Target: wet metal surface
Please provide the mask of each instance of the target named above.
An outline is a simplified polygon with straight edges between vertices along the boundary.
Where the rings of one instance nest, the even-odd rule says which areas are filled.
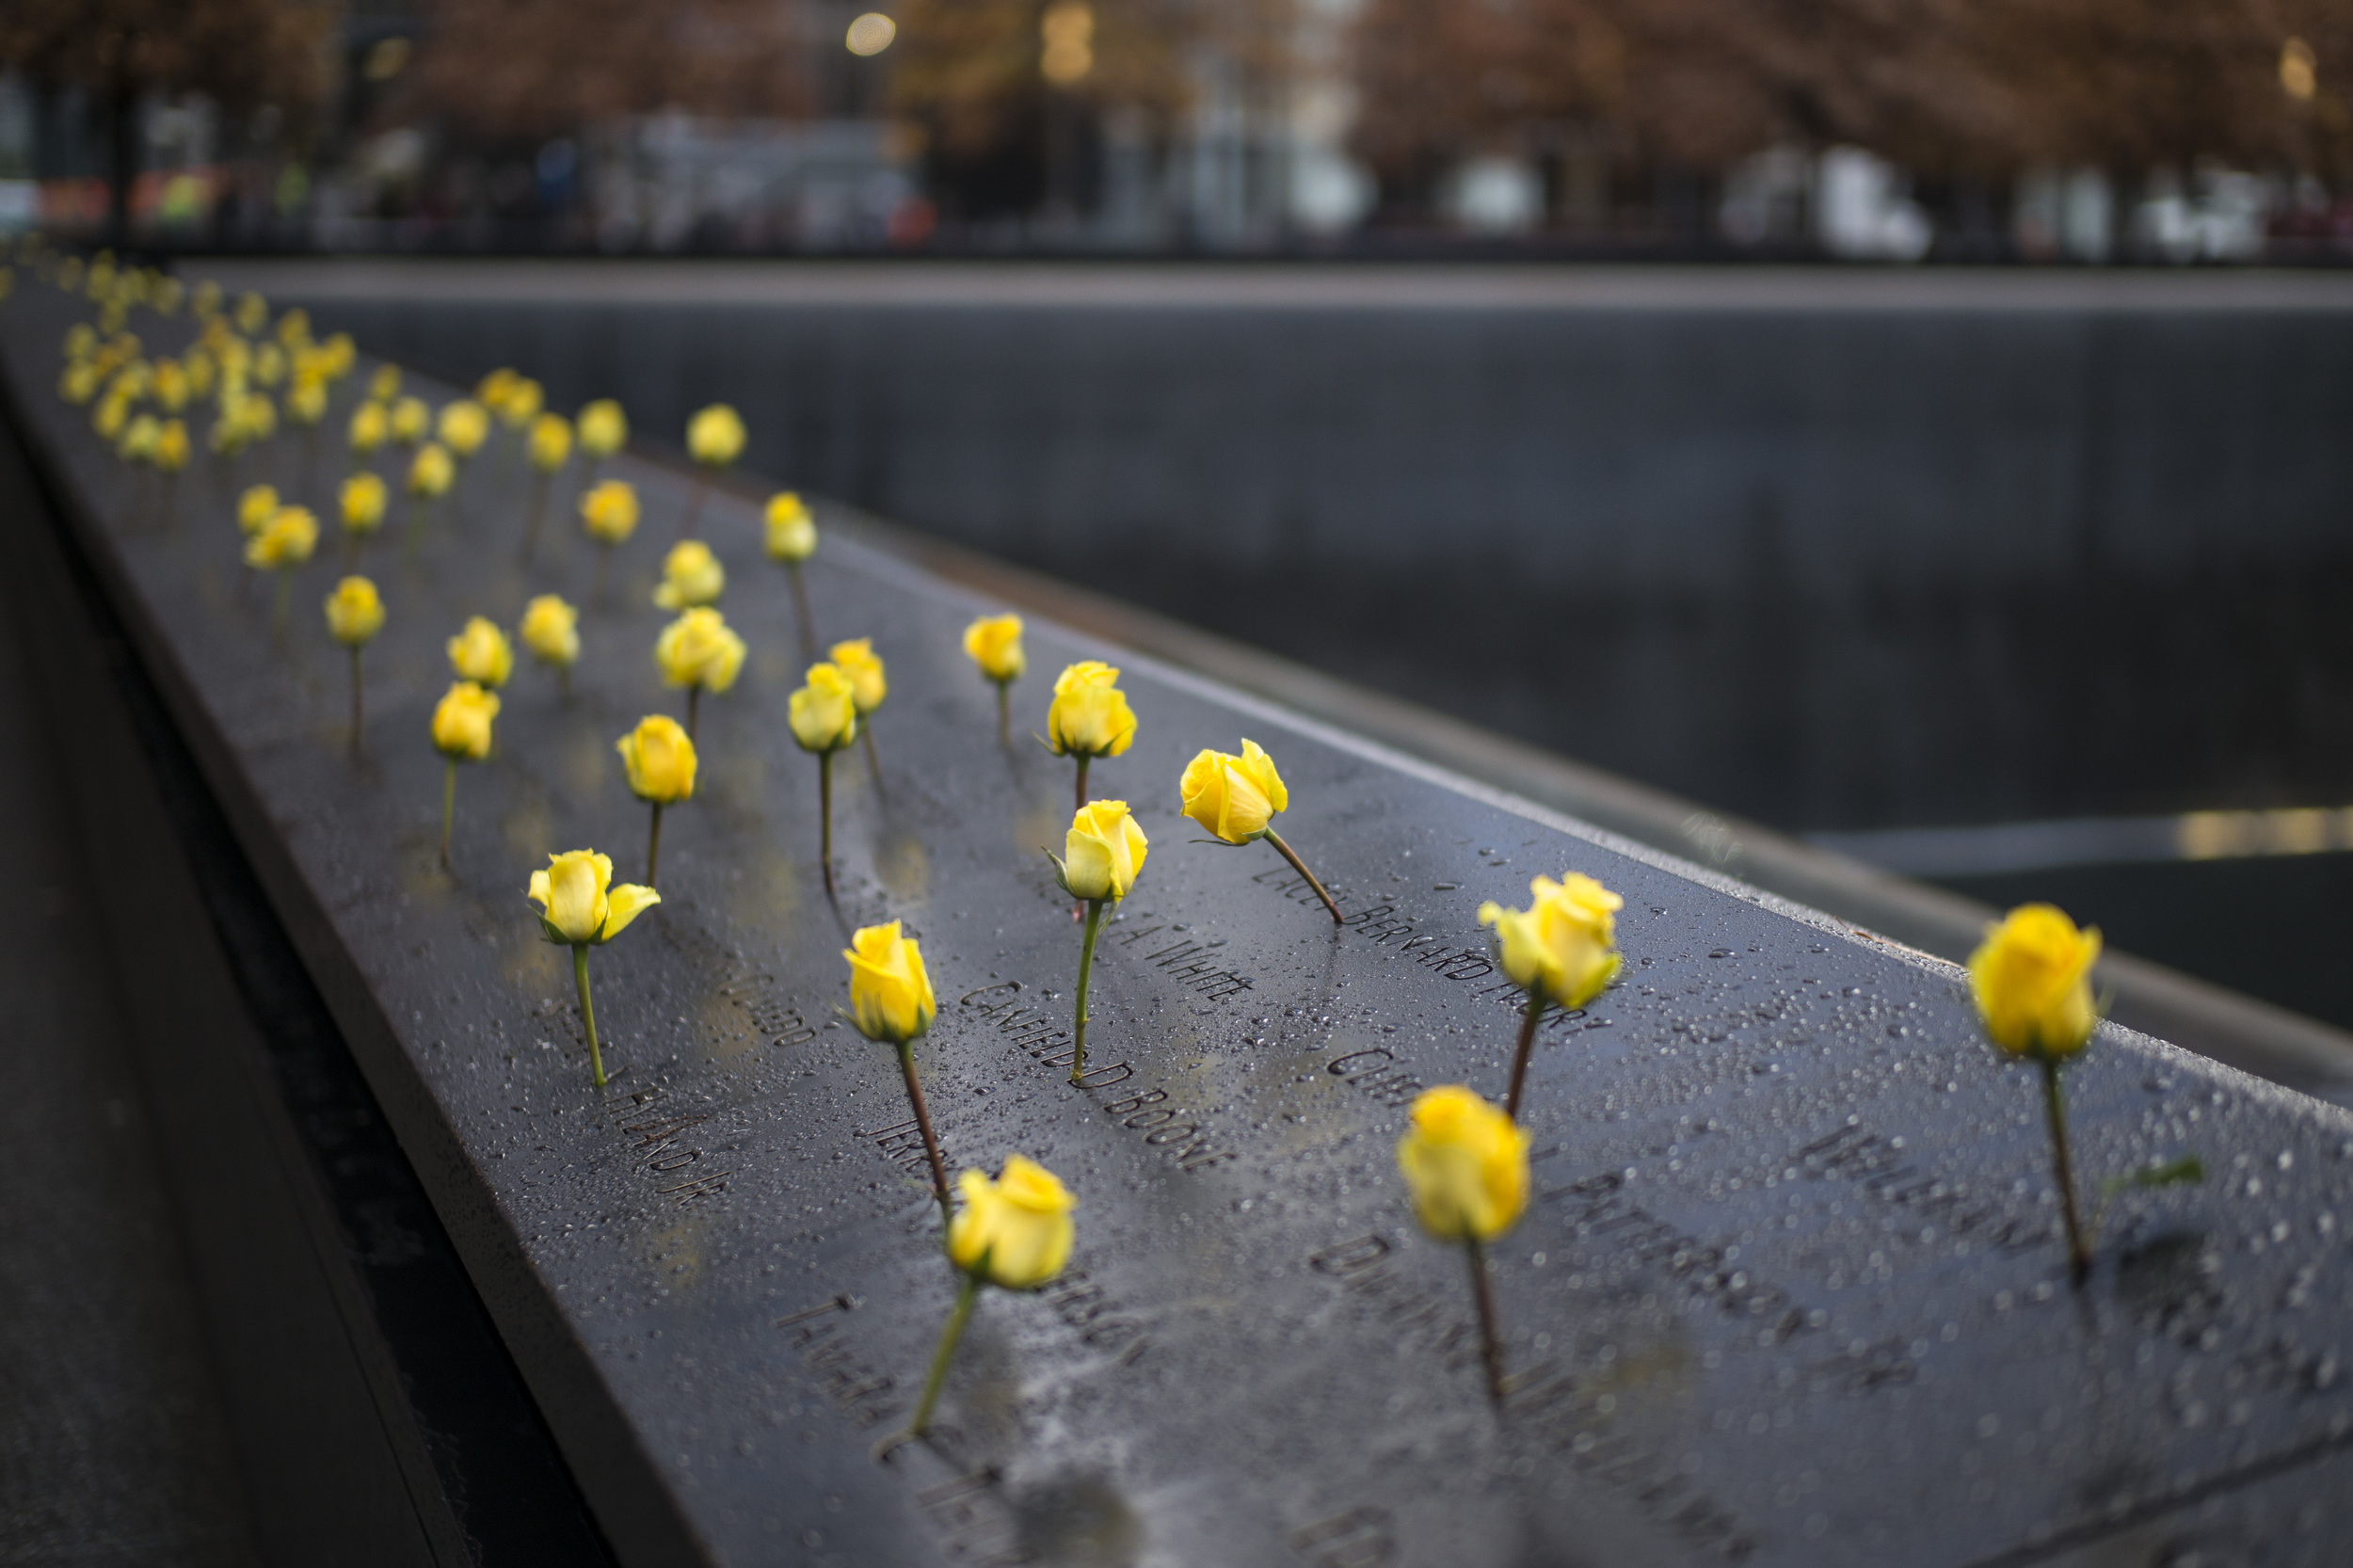
[[[611,1088],[590,1089],[563,953],[539,942],[522,883],[548,852],[594,843],[634,875],[646,827],[612,744],[643,712],[679,710],[651,669],[651,576],[685,492],[667,472],[628,463],[648,516],[584,632],[571,696],[525,663],[508,688],[493,760],[461,776],[455,876],[434,862],[441,763],[424,741],[447,638],[473,612],[513,622],[532,592],[588,597],[592,552],[565,530],[523,570],[518,465],[486,453],[408,567],[393,527],[369,552],[392,618],[371,653],[367,755],[345,755],[344,665],[315,614],[337,571],[331,544],[298,581],[292,634],[273,647],[264,592],[239,590],[228,492],[199,464],[166,531],[51,385],[64,317],[22,296],[4,317],[8,369],[43,445],[84,494],[222,770],[296,878],[279,897],[312,961],[352,965],[366,991],[323,983],[625,1561],[1237,1564],[1876,1563],[2335,1562],[2349,1512],[2345,1221],[2353,1218],[2353,1117],[2113,1028],[2069,1076],[2082,1167],[2094,1177],[2189,1150],[2209,1162],[2204,1186],[2119,1198],[2088,1288],[2067,1285],[2035,1086],[1979,1042],[1957,975],[1171,670],[1122,660],[1142,732],[1095,784],[1136,807],[1154,851],[1098,961],[1086,1088],[1064,1081],[1076,928],[1041,854],[1068,821],[1069,769],[1026,742],[998,749],[992,699],[956,643],[977,602],[835,536],[810,572],[821,638],[872,635],[893,685],[876,724],[884,787],[853,754],[838,769],[839,918],[817,882],[814,768],[783,728],[798,672],[789,605],[745,506],[714,499],[704,530],[731,573],[724,609],[753,649],[737,689],[702,705],[702,792],[664,822],[664,904],[592,961]],[[1462,1259],[1412,1228],[1391,1148],[1419,1085],[1502,1086],[1514,1019],[1471,912],[1569,868],[1622,891],[1625,977],[1587,1012],[1545,1028],[1528,1091],[1538,1197],[1494,1259],[1514,1393],[1499,1416],[1481,1396]],[[951,1290],[891,1057],[835,1020],[846,927],[893,918],[923,938],[942,1012],[917,1055],[950,1160],[991,1166],[1019,1149],[1064,1176],[1081,1202],[1071,1273],[1034,1297],[986,1296],[948,1385],[938,1443],[874,1453],[904,1422]],[[1247,734],[1274,752],[1293,791],[1284,834],[1335,882],[1348,922],[1337,932],[1270,851],[1209,847],[1174,811],[1182,761]],[[1033,622],[1015,729],[1036,726],[1060,664],[1104,652]]]

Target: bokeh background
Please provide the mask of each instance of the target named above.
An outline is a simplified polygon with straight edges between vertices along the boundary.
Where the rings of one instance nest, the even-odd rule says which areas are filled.
[[[908,0],[871,13],[842,0],[15,0],[0,22],[0,175],[10,219],[97,234],[111,221],[174,248],[639,252],[1445,252],[2046,261],[2311,259],[2340,254],[2353,232],[2343,190],[2353,136],[2343,92],[2353,10],[2336,0]]]

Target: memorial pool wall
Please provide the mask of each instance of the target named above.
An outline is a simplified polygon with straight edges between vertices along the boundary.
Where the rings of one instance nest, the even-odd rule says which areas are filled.
[[[1074,1088],[1055,1062],[1072,925],[1033,849],[1067,808],[1067,774],[1029,750],[996,755],[990,701],[954,643],[968,616],[1009,601],[828,503],[813,587],[827,629],[884,633],[894,680],[890,799],[846,774],[841,908],[827,908],[808,861],[810,771],[777,728],[792,632],[743,495],[713,500],[709,531],[738,574],[728,613],[762,652],[704,717],[709,785],[664,842],[665,904],[598,961],[615,1084],[590,1090],[556,955],[536,939],[518,874],[546,849],[635,832],[609,739],[663,696],[644,655],[657,526],[636,543],[569,693],[519,671],[496,759],[468,777],[457,874],[437,871],[426,711],[447,678],[440,642],[464,616],[592,579],[576,537],[522,570],[511,550],[522,476],[487,465],[410,561],[376,547],[396,617],[378,646],[370,747],[349,757],[340,657],[312,620],[272,642],[264,600],[240,591],[230,488],[207,472],[170,528],[48,383],[59,324],[17,311],[4,338],[12,416],[107,624],[63,662],[68,678],[136,669],[220,812],[335,1039],[364,1077],[615,1557],[625,1562],[1167,1561],[1228,1563],[1886,1562],[2163,1561],[2254,1543],[2273,1563],[2323,1565],[2341,1540],[2353,1418],[2343,1371],[2347,1114],[2109,1024],[2069,1082],[2087,1161],[2103,1172],[2192,1148],[2211,1160],[2208,1184],[2122,1200],[2090,1283],[2072,1288],[2057,1253],[2032,1083],[1982,1045],[1952,968],[1173,663],[1119,652],[1147,728],[1101,780],[1138,800],[1158,847],[1107,951],[1096,1082]],[[1499,1416],[1465,1364],[1460,1264],[1411,1230],[1389,1144],[1418,1084],[1497,1073],[1513,1015],[1468,911],[1568,863],[1624,890],[1625,983],[1545,1032],[1529,1112],[1539,1195],[1497,1271],[1514,1377]],[[887,1445],[948,1292],[887,1057],[825,1019],[841,984],[839,917],[909,919],[932,949],[944,1016],[921,1050],[956,1162],[1017,1145],[1072,1175],[1085,1207],[1071,1288],[992,1306],[950,1393],[953,1432],[925,1451]],[[219,935],[168,828],[129,843],[93,787],[90,845],[175,897],[118,903],[121,962],[166,1112],[190,1139],[192,1204],[242,1144],[196,1095],[268,1098],[238,997],[157,964]],[[329,1422],[293,1400],[280,1418],[371,1433],[368,1561],[467,1560],[472,1498],[394,1354],[369,1342]],[[1295,792],[1287,827],[1333,879],[1348,917],[1336,930],[1278,866],[1186,843],[1164,786],[1194,744],[1242,728],[1276,746]],[[309,1229],[321,1275],[407,1261],[364,1212]],[[1033,600],[1035,665],[1118,648]],[[364,1289],[290,1319],[380,1327],[400,1304]],[[683,508],[682,475],[628,458],[656,520]],[[245,1328],[255,1384],[282,1391],[297,1360]],[[67,755],[90,783],[138,773],[136,757]],[[305,1226],[212,1196],[220,1217]],[[103,694],[66,735],[104,728]]]
[[[2345,521],[2353,483],[2353,281],[2329,275],[1465,268],[438,263],[222,265],[395,358],[467,381],[501,362],[528,366],[558,407],[622,393],[641,433],[674,439],[693,407],[723,398],[747,416],[746,467],[1737,813],[1802,831],[2342,802],[2353,796],[2353,541]]]

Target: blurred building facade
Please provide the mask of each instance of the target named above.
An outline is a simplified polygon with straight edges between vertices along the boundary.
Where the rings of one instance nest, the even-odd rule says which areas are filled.
[[[2339,0],[1836,0],[1801,7],[1766,0],[680,0],[659,6],[592,0],[24,0],[0,24],[0,224],[183,248],[608,252],[1309,253],[1831,257],[1867,261],[2223,262],[2353,255],[2353,9]]]

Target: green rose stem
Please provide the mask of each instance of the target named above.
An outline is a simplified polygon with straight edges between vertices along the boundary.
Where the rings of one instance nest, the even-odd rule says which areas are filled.
[[[656,873],[661,835],[663,803],[659,801],[650,802],[650,824],[648,860],[647,885],[650,887],[658,886]]]
[[[1336,924],[1343,923],[1343,917],[1332,897],[1321,882],[1308,869],[1300,857],[1270,826],[1263,834],[1266,840],[1313,888],[1329,911]]]
[[[861,715],[859,727],[870,771],[878,794],[884,792],[883,779],[872,732],[871,715]]]
[[[1070,1082],[1076,1085],[1082,1084],[1085,1055],[1085,1032],[1088,1020],[1087,1003],[1092,964],[1105,904],[1104,900],[1085,900],[1086,913],[1076,990],[1075,1045]]]
[[[698,722],[699,698],[702,688],[700,682],[696,681],[688,687],[687,715],[685,728],[690,744],[696,740]]]
[[[361,648],[356,644],[350,649],[351,693],[351,750],[355,759],[361,753],[362,718]]]
[[[440,864],[445,872],[451,868],[450,847],[456,786],[457,776],[457,760],[454,756],[446,759],[446,769],[441,815]]]
[[[952,1221],[952,1205],[944,1167],[913,1061],[912,1039],[897,1043],[896,1047],[910,1104],[914,1112],[935,1180],[936,1195],[942,1208],[944,1224]]]
[[[609,542],[600,542],[590,598],[592,602],[601,606],[605,601],[611,560],[614,552],[614,546]]]
[[[292,571],[281,567],[277,572],[272,616],[272,632],[275,638],[282,640],[285,633],[292,584]]]
[[[910,1434],[920,1439],[927,1433],[931,1416],[954,1351],[970,1315],[980,1288],[978,1275],[968,1273],[963,1276],[956,1301],[945,1326],[928,1374],[923,1391],[910,1427]]]
[[[591,1000],[588,975],[586,944],[575,943],[572,947],[574,971],[592,1068],[592,1080],[594,1086],[600,1088],[606,1085],[606,1078],[602,1067]]]
[[[1531,989],[1529,995],[1514,1056],[1506,1105],[1506,1114],[1516,1123],[1525,1077],[1538,1026],[1546,1006],[1546,999]]]
[[[1491,1400],[1499,1407],[1504,1401],[1505,1394],[1502,1353],[1491,1285],[1481,1245],[1476,1238],[1465,1234],[1465,1244],[1469,1263],[1472,1289],[1482,1337],[1482,1358]]]
[[[812,618],[799,563],[787,562],[786,570],[795,609],[796,625],[803,660],[814,662],[817,655]]]
[[[522,546],[521,558],[526,565],[532,561],[542,525],[550,485],[550,476],[543,471],[535,471],[525,534]]]
[[[678,530],[673,542],[681,541],[690,536],[699,518],[704,503],[709,482],[708,473],[698,467],[688,505],[682,513]]]
[[[824,885],[829,898],[836,896],[830,849],[830,802],[831,798],[830,765],[832,750],[819,752],[821,811],[821,864]]]
[[[1087,804],[1087,778],[1091,756],[1087,752],[1075,753],[1076,762],[1076,808],[1082,811]],[[1081,919],[1082,901],[1074,901],[1071,915],[1074,921]]]
[[[2044,1080],[2046,1109],[2052,1140],[2055,1176],[2060,1192],[2064,1221],[2068,1236],[2073,1274],[2079,1284],[2088,1274],[2091,1264],[2090,1252],[2078,1216],[2059,1076],[2058,1060],[2044,1054],[2040,1060]]]
[[[999,734],[1000,748],[1010,748],[1010,716],[1009,696],[1010,681],[1000,680],[995,682],[997,690],[997,705],[999,723]]]

